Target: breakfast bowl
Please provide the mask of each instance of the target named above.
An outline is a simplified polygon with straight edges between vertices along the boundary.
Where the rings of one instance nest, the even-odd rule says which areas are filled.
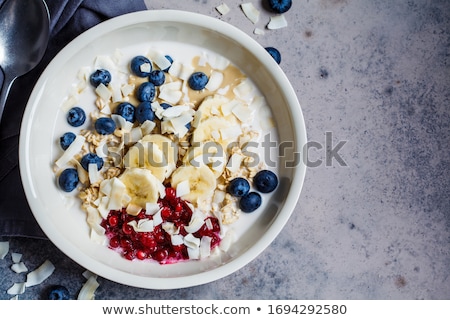
[[[41,75],[30,97],[22,122],[19,150],[21,176],[27,200],[38,223],[49,239],[67,256],[83,267],[100,276],[125,285],[151,289],[170,289],[194,286],[214,281],[229,275],[249,263],[265,250],[283,229],[298,202],[304,179],[306,169],[302,148],[306,143],[306,132],[302,112],[294,90],[280,67],[262,46],[240,30],[220,20],[198,14],[171,10],[132,13],[109,20],[83,33],[66,46],[51,62]],[[78,194],[79,188],[62,191],[59,177],[64,166],[72,162],[58,163],[66,152],[60,147],[61,136],[68,131],[79,132],[93,127],[93,122],[102,112],[109,118],[118,111],[102,109],[106,104],[99,103],[98,96],[106,92],[92,87],[87,75],[100,68],[114,68],[113,80],[119,77],[130,79],[129,61],[134,57],[147,55],[150,50],[156,58],[166,57],[172,64],[165,78],[175,77],[182,78],[180,92],[185,92],[188,81],[185,70],[190,74],[202,65],[213,64],[226,75],[225,66],[230,66],[251,83],[243,89],[255,92],[259,102],[252,115],[259,118],[259,132],[247,138],[247,145],[253,146],[251,159],[255,161],[255,169],[272,171],[277,177],[276,189],[270,192],[260,192],[261,205],[250,210],[239,210],[239,202],[235,199],[235,221],[224,227],[230,232],[225,249],[208,251],[208,255],[176,261],[159,262],[152,259],[140,259],[125,256],[113,248],[106,235],[98,234],[93,238],[92,218],[86,211]],[[86,122],[79,127],[71,127],[67,120],[67,114],[76,104],[86,109]],[[177,77],[173,76],[176,61],[180,61]],[[214,94],[223,94],[227,91],[222,87],[214,90]],[[225,125],[220,132],[223,139],[225,132],[232,134]],[[198,130],[199,123],[188,126],[189,130]],[[254,95],[248,99],[250,106],[257,100]],[[174,104],[182,106],[190,101],[184,100]],[[256,172],[250,168],[250,183]],[[222,194],[227,194],[227,185],[222,185]],[[210,114],[217,115],[220,111],[209,109]],[[245,117],[248,113],[234,112],[238,116]],[[190,64],[193,57],[197,57],[195,66]],[[121,98],[127,96],[122,85]],[[212,201],[212,192],[205,201]],[[183,238],[172,230],[178,240]],[[192,188],[184,189],[185,193],[192,192]],[[149,71],[145,66],[139,71]],[[99,198],[94,207],[101,204]],[[230,110],[227,117],[234,116]],[[160,95],[164,90],[156,89]],[[219,135],[213,130],[212,136]],[[192,177],[185,176],[186,182]],[[204,92],[210,89],[197,89]]]

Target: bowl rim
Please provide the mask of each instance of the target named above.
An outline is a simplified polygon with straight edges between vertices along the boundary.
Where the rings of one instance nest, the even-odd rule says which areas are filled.
[[[32,102],[39,99],[41,92],[40,88],[45,86],[47,75],[52,73],[52,68],[56,63],[82,44],[91,42],[97,37],[131,25],[154,22],[170,22],[193,25],[215,31],[238,43],[255,56],[267,69],[284,92],[283,96],[287,101],[290,113],[297,125],[293,126],[295,146],[300,153],[307,140],[306,135],[306,129],[300,104],[293,88],[287,77],[280,67],[258,42],[236,27],[216,18],[197,13],[178,10],[146,10],[127,14],[112,18],[89,29],[78,36],[63,48],[53,59],[45,69],[38,80],[30,96],[23,116],[19,141],[19,166],[23,187],[28,201],[32,201],[32,190],[29,176],[32,172],[27,161],[27,146],[30,133],[31,123],[30,119],[38,104]],[[302,161],[293,170],[291,186],[283,205],[277,217],[267,231],[258,241],[239,256],[226,263],[214,269],[197,274],[171,278],[144,278],[155,280],[148,284],[142,281],[143,276],[129,274],[117,269],[105,268],[104,264],[88,258],[67,241],[57,243],[52,240],[59,237],[50,229],[46,228],[45,223],[40,214],[35,214],[36,207],[30,203],[31,210],[35,218],[49,239],[66,255],[89,270],[115,282],[131,286],[150,289],[172,289],[190,287],[218,280],[235,272],[253,260],[269,246],[285,225],[293,212],[300,196],[306,172],[306,164]],[[126,277],[127,281],[120,281]]]

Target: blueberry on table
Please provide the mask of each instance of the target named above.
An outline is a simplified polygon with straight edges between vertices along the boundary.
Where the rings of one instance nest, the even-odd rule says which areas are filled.
[[[145,101],[141,103],[140,103],[136,110],[135,115],[136,120],[141,124],[145,122],[147,120],[153,121],[155,117],[154,111],[153,110],[149,101]]]
[[[156,86],[161,86],[165,81],[165,75],[163,71],[159,70],[154,70],[150,73],[149,78],[149,82],[153,83]]]
[[[86,119],[86,115],[83,109],[79,107],[74,107],[70,109],[67,114],[67,121],[71,126],[76,127],[83,125]]]
[[[137,93],[137,99],[142,102],[145,101],[153,101],[156,95],[156,91],[155,86],[153,83],[149,82],[143,82],[139,87]]]
[[[189,77],[188,82],[189,87],[194,90],[200,90],[204,89],[207,84],[209,80],[206,74],[202,72],[198,71],[200,72],[195,72]]]
[[[62,190],[66,192],[70,192],[74,190],[78,184],[79,180],[79,178],[77,170],[73,168],[68,168],[64,170],[63,170],[58,179],[58,183]]]
[[[268,0],[269,7],[272,8],[270,9],[276,13],[277,13],[281,14],[286,12],[291,8],[292,4],[292,0]]]
[[[125,120],[133,123],[135,119],[135,107],[131,104],[127,102],[122,102],[124,103],[120,103],[117,108],[116,113],[117,114],[123,117]]]
[[[250,213],[254,211],[260,207],[262,202],[262,198],[260,194],[256,192],[250,192],[241,198],[239,202],[239,206],[242,211],[246,213]]]
[[[65,132],[60,138],[60,145],[63,150],[66,150],[74,140],[75,140],[76,136],[74,133],[70,132]]]
[[[103,84],[106,86],[108,86],[111,81],[111,74],[108,70],[102,69],[98,69],[92,73],[90,77],[90,82],[92,86],[97,87],[101,84]]]
[[[142,56],[135,56],[131,61],[130,67],[132,72],[136,75],[140,77],[147,77],[149,76],[151,71],[152,71],[152,64],[150,60],[146,57]]]
[[[281,62],[281,56],[280,51],[273,47],[265,47],[266,50],[279,65]]]
[[[276,175],[276,174],[271,171],[267,170],[261,170],[255,175],[253,179],[253,183],[256,189],[261,192],[264,193],[268,193],[274,191],[278,184],[278,179]]]
[[[70,294],[67,288],[61,285],[55,285],[50,288],[48,294],[48,300],[70,300]]]
[[[103,166],[104,162],[103,159],[96,154],[94,153],[86,153],[82,158],[80,162],[81,166],[88,172],[89,164],[93,163],[97,165],[97,169],[100,170]]]
[[[240,197],[244,196],[248,194],[250,190],[250,184],[245,178],[239,177],[232,179],[227,188],[228,193],[229,193],[233,196]]]
[[[115,121],[110,118],[106,117],[101,117],[103,118],[98,118],[95,122],[95,128],[98,133],[104,135],[111,134],[115,131],[116,127]]]

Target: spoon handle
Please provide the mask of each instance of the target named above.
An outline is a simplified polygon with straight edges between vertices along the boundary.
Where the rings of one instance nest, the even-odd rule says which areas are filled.
[[[0,68],[0,80],[2,79],[3,77],[3,83],[0,82],[2,86],[0,92],[0,123],[1,125],[1,121],[6,102],[8,95],[10,89],[12,84],[15,79],[16,78],[11,78],[6,75],[5,73],[5,76]]]

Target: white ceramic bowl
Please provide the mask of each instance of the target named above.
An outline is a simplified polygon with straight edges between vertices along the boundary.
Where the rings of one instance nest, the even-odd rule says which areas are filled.
[[[193,286],[213,281],[229,275],[247,264],[260,254],[282,230],[292,213],[300,195],[305,173],[305,166],[302,160],[295,166],[287,165],[296,152],[298,156],[306,142],[306,134],[303,116],[295,92],[282,70],[260,44],[238,29],[217,19],[193,13],[165,10],[138,12],[118,17],[102,23],[79,36],[62,50],[46,68],[36,85],[29,100],[23,119],[20,138],[20,170],[27,199],[37,221],[50,240],[69,257],[82,266],[103,277],[119,283],[137,287],[156,289],[169,289]],[[101,54],[111,54],[116,48],[145,45],[153,41],[169,41],[203,47],[223,55],[247,74],[264,94],[267,102],[271,106],[276,123],[279,142],[293,141],[292,147],[285,149],[286,155],[277,159],[280,184],[260,212],[245,221],[245,231],[239,237],[228,254],[223,257],[221,262],[205,260],[184,262],[168,265],[161,265],[148,261],[128,261],[115,252],[90,240],[85,215],[78,207],[75,196],[71,201],[76,204],[69,208],[70,198],[58,189],[52,165],[59,150],[56,142],[62,114],[59,106],[67,95],[70,77],[77,74],[80,67],[92,63],[92,59]]]

